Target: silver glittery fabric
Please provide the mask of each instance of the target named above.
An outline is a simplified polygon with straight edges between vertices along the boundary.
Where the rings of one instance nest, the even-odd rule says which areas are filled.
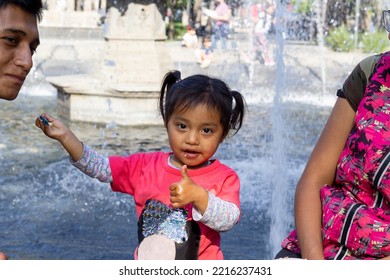
[[[146,237],[155,234],[164,236],[168,238],[177,243],[182,243],[188,240],[188,235],[186,229],[186,222],[188,214],[187,210],[180,208],[171,208],[157,200],[148,200],[143,211],[142,216],[143,221],[142,228],[142,233],[144,237]]]

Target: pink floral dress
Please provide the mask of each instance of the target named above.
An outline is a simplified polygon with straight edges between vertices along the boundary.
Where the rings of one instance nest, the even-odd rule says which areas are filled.
[[[323,212],[322,230],[325,259],[376,259],[390,256],[390,173],[389,169],[390,161],[390,53],[385,53],[378,62],[367,85],[365,94],[358,107],[355,119],[355,125],[349,136],[339,159],[334,183],[323,187],[320,194]],[[283,242],[282,247],[296,253],[300,252],[295,230]]]

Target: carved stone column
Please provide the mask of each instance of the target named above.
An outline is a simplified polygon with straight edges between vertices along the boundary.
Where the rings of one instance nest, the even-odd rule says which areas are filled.
[[[74,75],[62,77],[54,77],[49,80],[59,90],[58,99],[59,113],[66,119],[89,122],[110,123],[114,122],[120,125],[162,125],[162,121],[157,112],[157,99],[163,77],[174,66],[166,45],[165,23],[163,17],[155,3],[145,5],[130,3],[127,8],[121,11],[116,6],[108,9],[105,25],[104,44],[102,56],[102,66],[92,71],[90,75]]]

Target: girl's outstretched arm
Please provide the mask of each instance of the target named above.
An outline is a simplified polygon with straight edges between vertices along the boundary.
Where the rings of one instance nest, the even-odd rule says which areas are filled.
[[[81,157],[83,153],[83,145],[81,141],[74,135],[74,133],[59,120],[53,117],[46,113],[44,113],[35,120],[35,125],[43,131],[45,135],[60,142],[65,149],[69,154],[74,161],[78,161]]]
[[[65,126],[62,122],[45,113],[36,119],[35,124],[49,137],[58,140],[70,155],[72,164],[81,171],[92,178],[97,178],[99,181],[108,183],[112,182],[112,175],[108,157],[104,156],[81,142],[73,133],[70,129]]]

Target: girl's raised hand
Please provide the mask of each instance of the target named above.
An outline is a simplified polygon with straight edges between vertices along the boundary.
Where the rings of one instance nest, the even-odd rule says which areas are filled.
[[[43,131],[45,135],[53,139],[58,140],[70,155],[75,162],[80,159],[83,153],[83,145],[79,139],[74,135],[72,131],[59,120],[45,113],[41,114],[35,121],[35,125]]]
[[[203,214],[207,207],[208,199],[208,192],[202,187],[194,183],[192,179],[189,176],[187,170],[187,166],[183,165],[181,170],[182,180],[179,182],[175,183],[170,186],[170,199],[172,206],[176,208],[185,206],[193,202],[195,208]]]
[[[172,204],[172,206],[176,208],[179,207],[183,207],[192,202],[191,197],[191,193],[192,193],[191,189],[193,188],[194,183],[188,174],[186,165],[183,165],[181,170],[182,180],[179,182],[175,183],[170,186],[170,200]]]

